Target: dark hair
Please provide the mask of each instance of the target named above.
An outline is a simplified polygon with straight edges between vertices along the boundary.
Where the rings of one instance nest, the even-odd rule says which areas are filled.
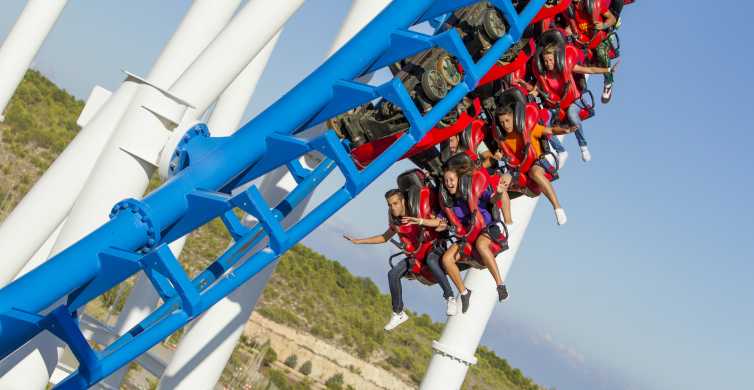
[[[506,105],[502,106],[498,106],[496,110],[496,115],[499,116],[503,115],[514,114],[514,110],[512,106],[510,105]]]
[[[388,190],[385,194],[385,199],[389,199],[392,197],[397,195],[398,196],[402,199],[404,198],[403,192],[399,189],[395,188]]]
[[[464,175],[473,172],[473,163],[470,158],[468,158],[466,154],[462,152],[460,152],[448,159],[442,168],[445,172],[449,171],[453,171],[459,177]]]

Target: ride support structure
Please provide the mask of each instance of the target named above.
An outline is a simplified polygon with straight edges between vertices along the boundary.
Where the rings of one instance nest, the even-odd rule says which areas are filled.
[[[29,0],[17,21],[0,48],[0,93],[0,121],[4,121],[3,113],[13,94],[33,60],[67,4],[69,0]]]
[[[521,38],[524,30],[546,0],[531,0],[519,14],[509,0],[491,0],[508,21],[509,29],[478,61],[474,61],[454,28],[431,35],[414,32],[410,27],[435,19],[476,1],[458,0],[395,0],[328,60],[284,96],[230,137],[212,137],[206,126],[198,125],[187,131],[170,159],[170,180],[143,200],[127,199],[115,204],[109,221],[66,248],[45,263],[0,290],[0,357],[5,357],[42,332],[48,331],[67,344],[79,362],[78,370],[57,386],[61,388],[83,388],[93,385],[198,316],[269,265],[357,195],[404,154],[469,93],[509,47]],[[144,271],[164,303],[140,323],[102,350],[95,351],[87,342],[77,325],[77,310],[138,271]],[[308,140],[295,136],[330,118],[380,97],[401,108],[411,127],[363,170],[358,170],[344,144],[331,129]],[[463,66],[463,79],[427,112],[421,113],[398,78],[374,87],[354,80],[409,56],[436,47],[445,50]],[[236,242],[200,274],[191,280],[167,245],[218,216]],[[284,165],[299,184],[277,206],[268,204],[256,186],[248,183]],[[346,183],[290,227],[280,224],[336,167],[342,173]],[[303,166],[298,159],[308,153],[322,154],[322,162],[311,170]],[[208,99],[196,95],[196,88],[179,89],[188,70],[176,83],[175,96],[196,96],[202,102]],[[248,212],[259,221],[252,228],[241,224],[236,211]],[[262,242],[260,251],[252,250]]]
[[[166,368],[160,381],[160,389],[178,389],[209,388],[215,385],[220,377],[242,333],[245,326],[277,263],[273,262],[263,270],[230,294],[222,299],[196,320],[182,337],[171,361]],[[389,4],[390,0],[354,0],[348,13],[326,56],[332,55]],[[280,167],[265,175],[258,189],[268,204],[278,204],[299,185],[290,170],[285,167]],[[299,221],[312,195],[310,192],[282,222],[285,228]],[[309,153],[299,158],[299,164],[308,169],[313,169],[322,160],[314,153]],[[253,216],[247,214],[241,222],[249,226],[258,222]],[[216,126],[212,126],[216,112],[213,113],[208,124],[214,136],[220,135]],[[326,129],[320,125],[306,133],[319,134]],[[367,75],[358,79],[363,83],[367,83],[372,75]]]

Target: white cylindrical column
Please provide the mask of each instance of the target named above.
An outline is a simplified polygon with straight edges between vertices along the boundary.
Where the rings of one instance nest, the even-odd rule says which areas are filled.
[[[160,389],[187,388],[212,388],[219,379],[242,333],[244,327],[253,310],[277,263],[275,262],[237,289],[234,293],[218,302],[193,324],[180,341],[173,359],[166,369],[160,383]],[[351,9],[329,51],[327,57],[336,51],[381,11],[391,0],[354,0]],[[266,175],[259,188],[270,204],[275,204],[296,186],[295,180],[284,168],[280,168]],[[307,198],[285,221],[284,226],[288,226],[299,220],[310,198]]]
[[[0,287],[9,282],[18,272],[69,212],[87,180],[101,152],[136,93],[140,82],[129,76],[105,104],[77,135],[0,226],[0,245],[4,250],[3,267],[0,267]],[[153,66],[148,78],[155,85],[169,85],[176,81],[180,75],[227,24],[242,0],[226,0],[219,2],[211,0],[195,0],[188,12]],[[108,213],[96,215],[99,221],[104,221]],[[36,221],[32,225],[27,221]]]
[[[233,80],[263,47],[300,5],[303,0],[294,0],[282,2],[275,0],[254,0],[243,7],[222,32],[202,53],[167,92],[158,90],[159,85],[142,84],[97,162],[72,210],[69,215],[69,219],[53,249],[53,254],[60,252],[105,222],[110,209],[116,202],[128,197],[141,198],[155,169],[161,151],[189,107],[180,101],[185,98],[191,103],[195,112],[203,112]],[[259,19],[270,23],[259,24]],[[170,95],[179,97],[174,100]]]
[[[64,182],[69,209],[79,193],[88,193],[89,197],[71,209],[71,217],[63,228],[51,252],[54,255],[86,234],[96,226],[106,221],[109,209],[115,202],[111,189],[92,181],[89,172],[96,163],[113,130],[104,135],[98,133],[99,147],[88,149],[89,153],[82,153],[81,149],[68,148],[55,162],[61,161],[57,175],[46,175],[51,182]],[[195,0],[188,12],[155,63],[147,79],[151,83],[157,85],[170,85],[214,39],[232,17],[241,0],[228,0],[220,2],[209,0]],[[31,343],[38,343],[39,349],[31,353],[29,358],[46,365],[32,364],[25,361],[7,374],[12,375],[23,389],[38,389],[39,378],[43,378],[44,387],[57,362],[58,356],[49,354],[45,339],[36,338]],[[97,124],[114,127],[124,115],[143,81],[130,76],[119,89],[126,92],[114,94],[87,127]],[[35,193],[40,196],[27,204],[28,215],[39,211],[31,210],[60,202],[60,187],[45,186],[47,194],[41,188]],[[40,244],[68,211],[67,207],[42,239]],[[100,202],[90,200],[97,197],[98,191],[111,196]],[[106,174],[117,176],[117,171],[102,167],[107,170]],[[91,137],[80,142],[92,146]],[[128,176],[124,174],[124,183],[129,184]],[[20,221],[44,220],[31,218]],[[143,192],[143,187],[136,196],[140,197]],[[57,204],[61,210],[66,205]],[[72,176],[78,181],[70,182]],[[124,154],[118,149],[115,154]],[[40,350],[45,354],[40,359]],[[86,127],[76,139],[81,137]],[[139,177],[147,180],[148,176]],[[88,188],[83,183],[89,183]]]
[[[0,121],[4,120],[3,112],[35,56],[62,12],[68,0],[29,0],[23,11],[0,48]]]
[[[4,248],[3,265],[0,269],[0,287],[10,282],[62,221],[74,203],[99,154],[110,135],[115,124],[122,114],[135,92],[137,85],[127,78],[95,116],[77,135],[33,186],[0,226],[0,247]]]
[[[465,286],[473,292],[467,313],[450,317],[439,341],[433,343],[434,352],[427,371],[421,385],[420,389],[460,389],[465,379],[469,366],[476,363],[475,353],[493,310],[498,303],[495,283],[488,270],[470,269],[464,280]],[[505,280],[510,266],[521,243],[527,226],[537,203],[538,198],[521,197],[512,201],[512,216],[516,226],[509,233],[509,249],[496,257],[501,276]]]
[[[285,22],[303,5],[303,0],[252,0],[243,7],[228,25],[222,33],[182,75],[170,89],[171,93],[188,102],[200,112],[205,111],[210,105],[233,81],[282,27]]]
[[[440,339],[433,342],[433,355],[420,387],[425,390],[446,389],[451,390],[460,389],[465,379],[469,366],[476,363],[475,353],[494,308],[499,304],[494,280],[488,270],[470,269],[464,280],[464,285],[473,292],[467,313],[449,317]],[[496,260],[501,277],[505,280],[518,250],[521,245],[529,223],[536,207],[539,197],[533,198],[522,196],[512,201],[512,218],[515,224],[509,232],[509,249],[497,256]],[[565,158],[561,162],[561,169],[565,164]]]
[[[353,0],[348,13],[342,25],[331,46],[326,58],[328,58],[339,49],[362,29],[389,4],[393,0]]]
[[[17,279],[35,268],[47,260],[54,244],[58,237],[66,220],[64,219],[43,244],[14,278],[13,280]]]
[[[243,117],[244,112],[249,104],[251,97],[263,72],[266,67],[271,54],[280,36],[279,31],[264,47],[259,53],[236,78],[220,96],[215,105],[207,124],[212,136],[226,136],[231,134],[237,130]]]

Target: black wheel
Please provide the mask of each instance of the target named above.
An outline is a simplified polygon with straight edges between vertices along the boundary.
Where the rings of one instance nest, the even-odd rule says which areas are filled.
[[[431,69],[424,72],[421,79],[421,85],[424,93],[431,101],[439,101],[447,95],[448,89],[448,85],[440,73],[433,69]]]
[[[505,22],[500,15],[496,9],[489,9],[484,12],[482,23],[483,28],[486,35],[495,40],[501,38],[506,32],[506,27]]]
[[[440,74],[448,85],[454,86],[461,82],[462,76],[457,67],[455,63],[450,56],[446,54],[442,54],[436,61],[436,69]]]

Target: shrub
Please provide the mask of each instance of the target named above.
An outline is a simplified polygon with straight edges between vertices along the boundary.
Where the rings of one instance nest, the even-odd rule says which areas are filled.
[[[333,390],[339,390],[343,389],[344,381],[342,373],[338,373],[329,378],[325,383],[325,387],[328,389]]]
[[[295,354],[291,354],[293,355],[288,356],[284,362],[285,365],[293,369],[295,369],[297,365],[297,357]]]
[[[311,361],[307,361],[301,365],[299,369],[299,372],[307,376],[311,374],[312,370],[312,365]]]
[[[265,352],[265,354],[263,358],[263,365],[268,367],[272,365],[276,360],[277,362],[277,354],[275,350],[270,346],[269,346]]]

